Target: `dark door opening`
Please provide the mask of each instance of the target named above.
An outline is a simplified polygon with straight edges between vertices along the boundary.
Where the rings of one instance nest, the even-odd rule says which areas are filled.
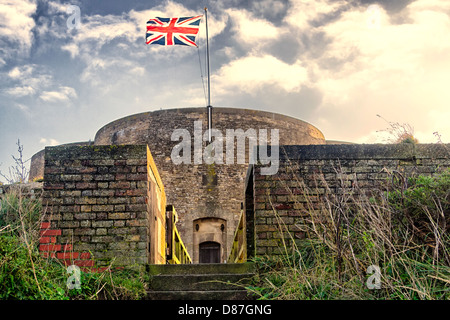
[[[199,248],[199,263],[220,263],[220,244],[216,242],[208,241],[206,242],[200,243]]]

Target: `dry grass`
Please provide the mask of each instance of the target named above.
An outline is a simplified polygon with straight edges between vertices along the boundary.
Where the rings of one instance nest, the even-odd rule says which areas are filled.
[[[398,183],[397,179],[392,179],[385,189],[372,190],[370,194],[365,193],[356,185],[342,189],[342,193],[326,192],[319,207],[310,201],[303,203],[305,218],[298,226],[307,234],[307,239],[301,240],[294,239],[279,219],[279,226],[288,238],[281,249],[285,253],[277,258],[264,257],[255,259],[260,271],[250,289],[262,299],[445,299],[450,298],[450,255],[449,251],[450,239],[447,231],[450,226],[450,169],[436,177],[421,177]],[[379,267],[381,289],[369,289],[368,282],[373,283],[373,274],[368,273],[369,266]],[[315,191],[307,188],[302,181],[297,181],[306,199],[310,199],[309,195]],[[321,185],[327,185],[322,176],[316,176]],[[340,181],[341,185],[350,185]]]

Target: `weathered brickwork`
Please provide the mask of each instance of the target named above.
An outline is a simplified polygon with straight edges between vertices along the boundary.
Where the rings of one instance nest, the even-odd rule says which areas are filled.
[[[45,157],[45,149],[44,149],[33,155],[29,162],[31,162],[29,174],[29,182],[33,181],[37,179],[42,179],[44,175]],[[64,144],[60,146],[84,146],[93,145],[93,142],[89,141],[85,142],[79,142]]]
[[[45,151],[45,162],[43,203],[46,208],[41,230],[41,239],[40,250],[42,254],[62,259],[66,263],[97,270],[107,267],[114,258],[114,266],[119,266],[148,263],[149,227],[147,207],[147,147],[140,145],[134,146],[93,146],[47,147]]]
[[[194,122],[202,120],[202,134],[207,128],[206,108],[180,108],[154,111],[132,115],[112,122],[99,129],[94,140],[94,145],[148,144],[165,187],[168,203],[173,204],[179,216],[178,229],[189,252],[194,252],[194,236],[193,221],[197,219],[210,218],[219,218],[227,220],[225,232],[227,238],[225,251],[227,255],[231,246],[235,229],[239,220],[241,203],[244,199],[243,191],[248,162],[239,165],[235,160],[233,164],[183,164],[175,165],[171,159],[171,153],[173,149],[180,141],[172,141],[171,136],[175,129],[184,129],[189,131],[192,139],[192,154],[194,150]],[[270,129],[279,129],[279,143],[283,145],[298,144],[325,144],[324,136],[319,130],[310,124],[298,119],[276,113],[245,109],[227,108],[213,108],[213,127],[221,132],[225,136],[227,129],[242,130],[254,129],[258,133],[258,129],[267,129],[270,138]],[[42,161],[43,153],[32,158],[30,179],[39,172]],[[206,142],[202,141],[202,148],[206,147]]]
[[[191,135],[192,159],[194,151],[194,121],[203,121],[202,133],[207,129],[206,108],[180,108],[143,113],[130,116],[107,124],[97,132],[95,139],[95,145],[112,144],[148,144],[153,156],[165,187],[168,203],[173,204],[179,216],[178,230],[189,252],[194,253],[194,220],[204,218],[219,218],[227,220],[226,227],[227,247],[225,251],[225,257],[229,252],[236,227],[239,220],[241,203],[244,199],[243,191],[248,162],[238,165],[236,161],[232,164],[183,164],[175,165],[171,159],[171,153],[173,149],[180,141],[171,141],[171,135],[175,129],[187,129]],[[213,127],[221,132],[225,136],[227,129],[241,129],[245,131],[249,129],[268,129],[270,138],[270,129],[279,129],[280,144],[325,144],[324,135],[315,127],[301,120],[279,114],[254,110],[229,108],[213,108]],[[202,148],[206,147],[206,142],[202,141]]]
[[[246,209],[248,249],[249,256],[267,254],[271,255],[280,253],[285,244],[289,245],[292,236],[299,241],[307,236],[302,227],[309,210],[318,210],[325,194],[342,194],[345,189],[359,192],[368,193],[392,180],[393,176],[402,179],[419,174],[434,175],[450,167],[450,145],[422,145],[401,144],[397,145],[340,145],[282,146],[280,152],[280,166],[277,175],[260,175],[261,165],[252,166],[249,170],[246,185]],[[307,198],[304,194],[307,189]]]

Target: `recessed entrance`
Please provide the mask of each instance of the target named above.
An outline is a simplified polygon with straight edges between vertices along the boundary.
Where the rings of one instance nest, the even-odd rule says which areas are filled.
[[[208,241],[209,242],[204,242],[199,245],[199,263],[220,263],[220,244],[216,242]]]
[[[193,221],[193,250],[192,259],[193,263],[222,263],[226,262],[227,254],[226,250],[227,246],[226,237],[226,220],[214,217],[207,217],[203,218],[200,218]]]

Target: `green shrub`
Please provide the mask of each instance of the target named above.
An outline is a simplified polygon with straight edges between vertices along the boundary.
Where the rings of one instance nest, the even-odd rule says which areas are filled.
[[[0,299],[25,299],[29,300],[42,299],[66,299],[64,289],[65,284],[64,279],[64,269],[60,264],[46,259],[41,258],[36,248],[31,248],[31,254],[26,245],[19,240],[18,236],[11,231],[0,233]]]
[[[91,273],[81,272],[81,289],[68,289],[67,282],[69,275],[65,266],[55,259],[42,257],[38,251],[39,241],[40,218],[42,214],[42,207],[40,201],[28,199],[22,195],[19,189],[6,194],[0,203],[0,299],[52,300],[121,299],[142,299],[146,293],[146,285],[148,278],[142,269],[134,268],[130,269],[116,270],[112,263],[106,271],[99,273]]]
[[[412,177],[407,180],[406,188],[402,188],[398,187],[387,194],[388,202],[391,209],[396,216],[399,217],[400,223],[410,226],[416,240],[422,243],[428,243],[434,241],[444,235],[450,225],[450,169],[449,169],[436,176],[422,176]]]

